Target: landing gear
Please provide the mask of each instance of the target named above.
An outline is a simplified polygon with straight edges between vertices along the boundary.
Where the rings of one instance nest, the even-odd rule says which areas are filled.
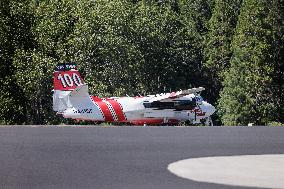
[[[213,118],[210,117],[206,118],[206,120],[205,125],[208,126],[214,126],[213,123],[212,119]]]
[[[163,123],[160,125],[164,126],[168,126],[169,124],[168,120],[165,116],[163,119]]]

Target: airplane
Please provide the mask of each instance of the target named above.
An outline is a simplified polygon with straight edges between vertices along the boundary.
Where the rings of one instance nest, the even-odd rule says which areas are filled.
[[[214,126],[211,117],[211,115],[215,112],[216,108],[204,100],[200,95],[201,91],[206,89],[202,87],[183,90],[175,92],[152,95],[132,97],[115,97],[101,98],[97,96],[90,95],[88,91],[88,86],[84,81],[77,68],[76,64],[72,63],[58,63],[54,71],[53,78],[54,82],[53,97],[53,110],[60,114],[65,118],[70,118],[78,121],[83,120],[85,121],[117,123],[135,125],[177,125],[186,121],[192,124],[202,124]]]

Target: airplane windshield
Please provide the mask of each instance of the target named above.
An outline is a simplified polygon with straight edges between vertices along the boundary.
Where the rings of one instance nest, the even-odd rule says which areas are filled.
[[[200,95],[198,97],[197,95],[194,99],[197,101],[195,102],[202,102],[203,100],[203,99]]]

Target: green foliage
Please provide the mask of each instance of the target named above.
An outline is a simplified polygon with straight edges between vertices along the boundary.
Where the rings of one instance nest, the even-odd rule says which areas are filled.
[[[118,95],[125,94],[126,92],[133,92],[133,87],[137,88],[138,83],[137,66],[138,62],[141,61],[140,53],[139,51],[133,42],[133,29],[131,25],[134,14],[132,5],[126,1],[112,1],[108,2],[104,1],[97,1],[90,11],[90,13],[81,17],[76,25],[74,40],[70,41],[74,48],[73,52],[76,56],[75,60],[83,67],[86,74],[86,81],[89,83],[91,92],[97,95]]]
[[[275,47],[271,39],[276,39],[272,23],[280,18],[269,16],[273,14],[272,9],[277,7],[269,2],[250,0],[244,1],[238,21],[237,27],[232,44],[233,57],[230,62],[231,66],[225,74],[224,86],[219,103],[219,111],[223,123],[227,125],[247,125],[247,123],[265,124],[269,121],[275,119],[275,112],[279,111],[275,102],[275,94],[273,90],[273,76],[279,63],[276,61],[279,61],[272,56],[275,51]]]
[[[207,92],[211,94],[210,101],[216,102],[219,96],[219,92],[222,88],[222,83],[224,79],[224,75],[225,71],[229,69],[230,65],[230,60],[232,55],[231,48],[231,43],[232,39],[235,29],[241,5],[242,0],[216,0],[212,15],[209,22],[209,31],[206,38],[205,43],[205,50],[204,54],[206,60],[205,65],[206,70],[208,77],[211,81],[212,86],[209,88],[207,88]]]
[[[279,122],[270,122],[266,125],[271,126],[284,126],[284,124]]]
[[[55,115],[52,111],[52,93],[51,89],[53,84],[51,76],[53,74],[54,66],[56,65],[56,61],[50,57],[46,57],[42,54],[34,51],[25,51],[18,49],[15,54],[15,59],[13,62],[14,68],[16,69],[14,77],[16,82],[23,92],[23,99],[25,99],[25,103],[24,106],[26,110],[26,114],[28,123],[33,124],[39,124],[56,123],[56,119]]]
[[[27,49],[31,48],[33,45],[33,37],[31,34],[30,29],[34,19],[32,11],[28,5],[28,1],[1,1],[0,4],[0,69],[0,113],[0,118],[1,122],[8,124],[22,124],[27,121],[26,114],[26,110],[24,106],[25,100],[23,97],[23,92],[16,82],[14,77],[15,71],[13,64],[13,60],[16,49],[20,48]]]
[[[0,123],[11,124],[56,124],[62,122],[72,124],[72,121],[60,119],[52,110],[52,73],[56,63],[71,62],[77,63],[88,84],[91,93],[100,96],[109,96],[134,95],[165,92],[203,85],[207,90],[205,94],[209,101],[215,103],[219,99],[218,111],[222,122],[229,125],[239,125],[251,122],[266,124],[272,121],[284,122],[283,117],[283,62],[283,0],[274,0],[270,2],[251,0],[238,1],[210,0],[166,0],[162,1],[140,0],[98,0],[94,1],[82,0],[68,0],[28,1],[2,0],[0,6]]]

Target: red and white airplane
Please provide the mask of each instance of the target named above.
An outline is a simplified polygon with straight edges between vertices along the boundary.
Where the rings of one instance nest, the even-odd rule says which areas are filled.
[[[198,94],[205,89],[201,87],[169,93],[165,93],[140,97],[118,97],[102,98],[90,95],[88,91],[88,85],[84,83],[84,81],[77,69],[76,64],[69,64],[58,64],[54,72],[54,79],[53,110],[60,114],[62,114],[64,118],[69,118],[77,120],[90,120],[96,122],[115,122],[126,123],[136,125],[158,125],[167,124],[172,125],[187,121],[193,124],[197,124],[203,122],[207,125],[213,125],[212,121],[210,116],[215,112],[215,107],[203,100],[203,98]]]

